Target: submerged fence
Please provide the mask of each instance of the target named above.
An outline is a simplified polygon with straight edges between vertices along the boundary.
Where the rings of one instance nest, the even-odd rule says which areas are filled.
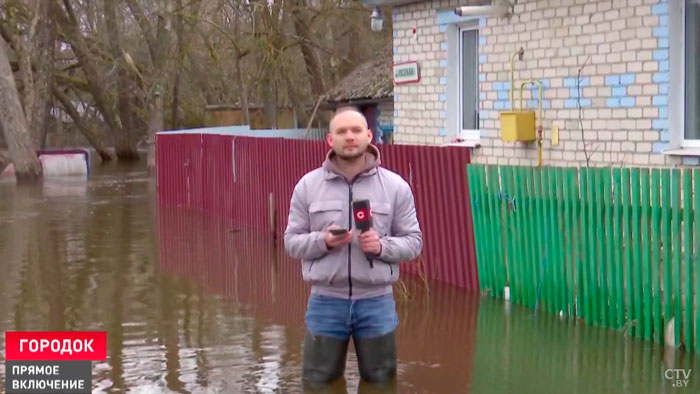
[[[690,350],[700,351],[700,192],[700,170],[625,168],[580,169],[469,165],[467,169],[470,188],[480,289],[501,298],[508,291],[513,302],[555,313],[584,319],[588,323],[623,330],[636,337],[662,343],[667,325],[673,319],[675,341]]]

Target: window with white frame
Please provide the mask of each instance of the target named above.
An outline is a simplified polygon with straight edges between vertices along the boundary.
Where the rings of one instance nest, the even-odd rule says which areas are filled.
[[[700,144],[700,75],[700,0],[685,0],[684,21],[685,28],[684,35],[684,53],[685,83],[684,87],[685,93],[684,120],[684,139],[692,141]]]
[[[459,80],[460,92],[460,138],[467,140],[474,140],[479,139],[479,58],[478,48],[479,46],[478,30],[478,26],[467,26],[459,29],[459,42],[460,54],[459,58],[460,66]]]
[[[668,3],[669,48],[670,67],[668,71],[669,82],[668,91],[668,128],[670,140],[670,154],[688,154],[697,155],[700,144],[700,74],[700,0],[679,0]],[[663,120],[667,115],[661,114]],[[662,106],[663,111],[667,108]]]

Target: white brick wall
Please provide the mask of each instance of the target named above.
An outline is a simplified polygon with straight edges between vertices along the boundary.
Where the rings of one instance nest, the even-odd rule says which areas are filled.
[[[515,82],[531,78],[540,80],[545,86],[544,96],[545,112],[543,124],[545,139],[544,164],[568,165],[585,163],[583,135],[592,165],[618,164],[641,165],[661,165],[680,164],[680,159],[658,153],[668,139],[667,130],[653,128],[661,113],[654,100],[660,93],[660,84],[654,82],[663,59],[657,57],[660,37],[655,29],[660,26],[659,0],[520,0],[510,21],[504,18],[488,18],[481,22],[479,52],[487,61],[480,64],[481,147],[473,150],[473,162],[535,165],[537,161],[537,143],[505,143],[500,140],[499,112],[510,107],[509,99],[503,99],[504,83],[510,84],[509,58],[521,45],[526,50],[523,61],[516,61]],[[455,132],[448,129],[446,119],[446,29],[437,24],[438,11],[466,4],[465,0],[434,0],[393,8],[395,62],[417,60],[421,68],[421,83],[395,86],[395,143],[445,144]],[[579,116],[576,84],[578,72],[585,61],[581,76],[581,120]],[[552,125],[560,127],[559,146],[551,146]],[[527,102],[533,96],[527,89],[524,96],[529,108],[537,102]],[[415,27],[418,32],[414,38],[411,29]]]
[[[381,125],[385,125],[392,124],[394,120],[393,121],[394,106],[392,101],[385,102],[381,102],[378,106],[379,112],[378,120]]]

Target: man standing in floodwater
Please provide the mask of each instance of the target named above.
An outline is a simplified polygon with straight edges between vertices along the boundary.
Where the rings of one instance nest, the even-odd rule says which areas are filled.
[[[304,343],[303,380],[312,383],[330,382],[343,375],[349,339],[353,339],[362,379],[375,382],[390,381],[396,374],[396,357],[395,332],[398,321],[391,285],[399,279],[399,262],[417,257],[422,249],[422,233],[417,219],[413,194],[410,187],[402,177],[380,166],[380,153],[371,143],[373,135],[363,114],[354,108],[345,108],[336,112],[331,121],[326,139],[331,148],[322,166],[306,174],[298,183],[293,192],[287,228],[285,232],[285,248],[290,257],[302,259],[302,278],[312,284],[305,320],[307,329]],[[352,205],[354,200],[369,200],[373,228],[360,233],[354,225]]]

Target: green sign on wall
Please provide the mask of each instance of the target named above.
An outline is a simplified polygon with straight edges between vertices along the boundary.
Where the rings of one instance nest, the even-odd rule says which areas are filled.
[[[420,72],[417,61],[412,61],[410,62],[401,63],[393,65],[394,84],[400,84],[411,83],[420,81]]]

